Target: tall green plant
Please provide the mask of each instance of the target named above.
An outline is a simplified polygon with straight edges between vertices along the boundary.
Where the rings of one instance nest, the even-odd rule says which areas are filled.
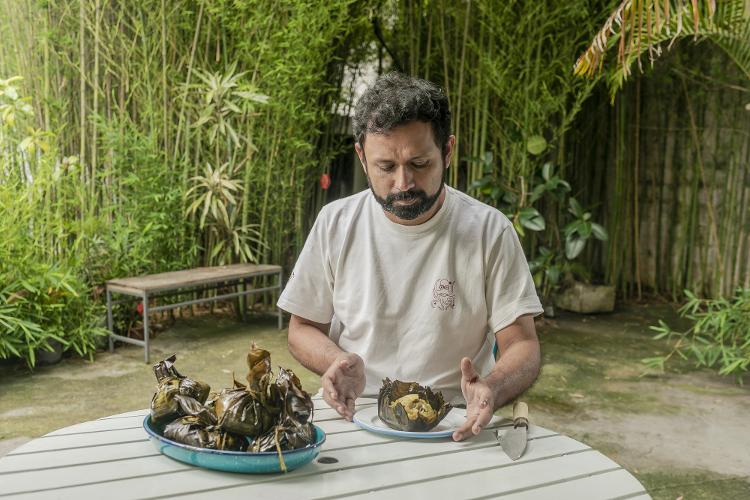
[[[198,220],[198,229],[204,232],[204,265],[226,264],[237,262],[258,262],[262,250],[268,248],[258,229],[259,225],[243,221],[245,199],[243,182],[237,178],[244,163],[251,159],[244,153],[258,151],[251,137],[237,133],[239,126],[247,123],[248,118],[256,115],[255,106],[269,103],[268,96],[258,93],[255,87],[242,80],[247,72],[236,72],[236,61],[224,72],[207,73],[196,69],[196,75],[201,82],[193,87],[200,99],[191,103],[196,117],[192,125],[194,141],[206,140],[213,151],[209,158],[213,160],[215,168],[209,159],[201,175],[194,176],[189,180],[192,184],[185,195],[189,203],[185,213],[194,220]]]
[[[241,182],[232,178],[230,164],[226,163],[215,169],[208,163],[203,175],[192,177],[193,185],[185,194],[191,202],[187,209],[187,215],[199,218],[199,229],[207,228],[205,252],[206,265],[223,265],[237,262],[258,262],[259,251],[267,246],[261,237],[256,224],[240,225],[240,219],[243,189]]]

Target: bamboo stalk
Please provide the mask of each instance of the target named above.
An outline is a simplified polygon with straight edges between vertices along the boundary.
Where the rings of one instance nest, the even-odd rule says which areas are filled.
[[[79,138],[79,155],[81,167],[81,185],[86,186],[85,169],[86,125],[86,89],[85,72],[86,62],[85,39],[85,0],[79,0],[79,65],[80,71],[79,100],[79,127],[80,131]],[[85,205],[82,205],[82,209],[85,213]]]
[[[202,2],[199,10],[193,37],[187,69],[186,82],[186,88],[183,94],[173,150],[175,153],[173,156],[172,170],[176,167],[177,157],[177,152],[179,148],[182,129],[185,123],[185,118],[187,101],[188,89],[190,85],[198,40],[200,32],[204,5]],[[183,169],[183,177],[182,181],[184,186],[187,186],[189,163],[185,157]],[[185,133],[185,143],[182,149],[187,157],[190,147],[187,139],[189,134]]]
[[[634,145],[634,192],[633,199],[634,221],[633,227],[634,231],[634,246],[635,268],[635,274],[637,289],[637,297],[639,301],[642,300],[641,267],[640,264],[640,240],[639,227],[640,223],[639,210],[639,181],[640,137],[640,118],[641,96],[641,80],[639,77],[635,83],[636,90],[635,103]]]
[[[92,78],[95,84],[93,86],[93,98],[92,111],[94,119],[92,125],[91,156],[91,179],[90,194],[92,206],[96,206],[96,190],[97,184],[96,180],[98,167],[97,164],[97,158],[98,144],[97,137],[99,90],[99,75],[100,19],[100,0],[95,0],[94,4],[94,74]]]
[[[466,9],[464,22],[463,39],[461,47],[461,53],[459,67],[459,75],[458,92],[456,98],[457,104],[455,134],[457,138],[454,152],[455,158],[454,168],[451,173],[452,175],[452,185],[457,187],[460,161],[460,154],[463,138],[461,135],[461,108],[463,97],[464,71],[464,66],[466,55],[466,49],[468,38],[470,14],[471,12],[471,0],[467,0],[466,5]]]
[[[449,108],[453,108],[452,103],[449,81],[449,70],[448,65],[449,55],[447,50],[447,46],[445,24],[445,15],[439,16],[440,22],[442,58],[443,60],[443,72],[445,93],[448,99],[449,104]],[[441,8],[445,5],[441,3]]]
[[[167,95],[167,69],[166,38],[166,11],[165,0],[161,0],[160,10],[161,26],[161,63],[162,69],[161,73],[162,87],[162,113],[163,135],[162,144],[167,158],[170,158],[170,144],[168,131],[169,125],[168,119],[169,113],[169,103]]]
[[[708,188],[705,178],[705,168],[704,168],[700,142],[697,132],[697,127],[692,107],[691,101],[684,78],[680,78],[685,96],[688,114],[690,118],[691,131],[691,135],[696,152],[696,159],[699,170],[701,180],[704,186]],[[712,236],[716,242],[718,251],[717,254],[720,275],[724,276],[724,262],[721,253],[721,242],[718,237],[715,210],[713,202],[709,193],[707,196],[707,203],[708,207],[711,232]]]

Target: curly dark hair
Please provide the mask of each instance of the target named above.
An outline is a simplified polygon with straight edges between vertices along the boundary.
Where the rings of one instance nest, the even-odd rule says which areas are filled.
[[[353,130],[355,142],[363,148],[366,133],[384,133],[398,126],[415,121],[431,123],[436,144],[444,154],[451,131],[451,116],[447,97],[440,87],[429,81],[395,72],[391,72],[379,77],[373,85],[367,89],[356,104],[353,120]]]

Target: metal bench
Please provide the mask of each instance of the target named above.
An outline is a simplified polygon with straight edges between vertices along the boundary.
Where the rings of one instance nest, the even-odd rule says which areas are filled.
[[[194,304],[218,301],[276,290],[281,291],[283,279],[282,267],[274,265],[234,264],[225,266],[207,267],[106,281],[107,313],[107,325],[109,332],[109,351],[113,352],[115,340],[145,347],[145,362],[149,363],[149,327],[148,314]],[[134,339],[114,333],[112,311],[112,306],[119,303],[128,302],[127,298],[113,302],[112,297],[114,293],[141,298],[143,309],[143,325],[144,331],[143,340]],[[210,296],[198,297],[192,300],[150,307],[149,299],[192,292],[201,287],[208,288],[231,287],[238,287],[236,292]],[[277,276],[276,284],[261,288],[248,288],[249,279],[263,276]],[[278,328],[282,330],[283,324],[282,311],[278,309]],[[243,321],[246,318],[246,303],[242,308]]]

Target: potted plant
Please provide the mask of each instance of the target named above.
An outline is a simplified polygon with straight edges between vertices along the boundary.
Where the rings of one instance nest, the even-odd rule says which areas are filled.
[[[511,221],[522,239],[528,230],[538,233],[541,243],[535,250],[528,264],[547,317],[555,316],[554,306],[578,312],[596,312],[611,311],[614,306],[614,288],[589,285],[590,273],[581,263],[575,260],[584,250],[588,241],[592,238],[603,241],[608,237],[605,228],[592,220],[592,213],[584,209],[576,199],[570,196],[571,186],[555,172],[554,164],[548,162],[543,165],[540,176],[534,179],[534,188],[529,192],[522,178],[520,189],[513,189],[497,181],[494,175],[490,154],[481,160],[484,165],[484,176],[472,185],[479,197],[499,208]],[[561,219],[565,224],[560,233],[559,224],[549,227],[543,215],[533,206],[543,199],[554,201],[557,206],[568,206]]]
[[[580,313],[610,312],[614,310],[615,290],[613,286],[599,285],[590,284],[588,274],[581,266],[573,266],[570,273],[566,276],[565,285],[554,295],[554,303],[560,308]],[[572,216],[572,220],[563,228],[565,243],[565,257],[570,264],[581,254],[589,239],[593,238],[605,242],[608,238],[606,230],[601,225],[591,221],[591,213],[584,210],[572,196],[569,200],[568,213]]]

